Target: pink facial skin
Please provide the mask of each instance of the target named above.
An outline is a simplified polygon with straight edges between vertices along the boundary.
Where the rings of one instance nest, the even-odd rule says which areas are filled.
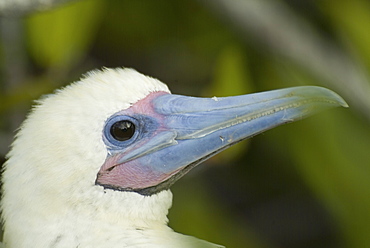
[[[128,115],[126,116],[143,115],[148,116],[158,121],[159,125],[156,130],[153,131],[151,135],[138,140],[133,143],[128,147],[124,149],[120,152],[113,155],[109,155],[99,171],[96,182],[101,185],[110,185],[116,188],[127,189],[140,189],[150,187],[158,184],[166,180],[179,171],[177,170],[167,174],[157,170],[153,170],[150,166],[146,166],[150,163],[150,157],[146,160],[141,159],[139,160],[135,158],[121,163],[119,161],[122,157],[140,148],[144,144],[150,140],[150,138],[156,135],[167,128],[163,126],[163,116],[155,112],[153,107],[152,100],[159,96],[170,93],[164,92],[153,92],[143,99],[135,103],[129,108],[116,114]],[[147,164],[143,164],[144,160]]]

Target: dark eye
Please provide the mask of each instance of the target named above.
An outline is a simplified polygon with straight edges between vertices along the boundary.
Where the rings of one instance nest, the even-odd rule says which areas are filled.
[[[135,132],[135,125],[130,121],[126,120],[122,120],[117,122],[116,122],[112,125],[110,129],[110,133],[115,140],[120,141],[125,141],[131,139]]]

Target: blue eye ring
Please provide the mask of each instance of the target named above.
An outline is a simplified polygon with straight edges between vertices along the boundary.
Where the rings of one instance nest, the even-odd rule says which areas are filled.
[[[138,120],[130,116],[122,115],[115,115],[108,119],[104,127],[104,141],[109,147],[113,147],[122,148],[129,145],[136,140],[140,128]]]

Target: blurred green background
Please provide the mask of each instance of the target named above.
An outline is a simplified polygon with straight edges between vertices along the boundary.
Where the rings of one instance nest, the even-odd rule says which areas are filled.
[[[1,0],[0,35],[0,158],[2,163],[16,130],[31,106],[33,100],[79,78],[84,73],[92,69],[106,67],[132,67],[145,74],[155,77],[168,84],[173,93],[200,96],[226,96],[300,85],[319,85],[330,88],[343,96],[350,105],[350,109],[338,108],[321,113],[308,119],[274,129],[236,146],[207,161],[176,183],[173,188],[174,202],[170,214],[170,226],[177,231],[231,247],[295,248],[322,247],[329,248],[370,247],[370,85],[369,81],[370,61],[370,2],[366,0],[324,0],[318,1],[300,0],[185,0],[181,1],[161,0],[94,0],[70,1],[41,6],[26,2],[17,6],[6,0]]]

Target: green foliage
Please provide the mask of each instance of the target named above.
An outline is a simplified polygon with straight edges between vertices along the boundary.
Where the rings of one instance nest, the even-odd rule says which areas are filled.
[[[84,56],[90,47],[100,23],[105,3],[101,0],[85,0],[83,1],[77,1],[53,10],[45,12],[41,12],[31,16],[27,20],[27,38],[30,54],[37,65],[43,68],[58,67],[56,68],[70,67]]]
[[[253,92],[254,87],[250,76],[248,63],[247,58],[247,54],[245,50],[239,45],[230,44],[232,45],[225,46],[220,52],[215,64],[213,77],[214,77],[211,87],[210,92],[216,96],[223,96],[223,97],[235,95],[246,94]]]
[[[298,168],[301,172],[303,177],[333,214],[337,220],[339,228],[343,233],[349,247],[365,247],[370,246],[370,241],[367,235],[370,231],[370,214],[368,210],[370,207],[370,177],[369,156],[365,149],[353,150],[360,142],[366,147],[370,147],[370,131],[353,119],[353,116],[337,112],[320,116],[303,124],[311,135],[302,136],[298,133],[290,138],[292,155],[297,161]],[[300,142],[303,137],[304,141],[300,147],[294,145]],[[326,142],[319,142],[324,139]]]
[[[327,14],[331,21],[333,28],[341,38],[350,48],[356,56],[359,56],[359,59],[365,61],[367,68],[370,68],[370,34],[369,30],[370,16],[370,2],[365,0],[341,1],[325,0],[320,5],[324,13]]]
[[[232,214],[228,213],[222,208],[222,204],[220,204],[207,194],[206,185],[198,181],[192,182],[188,180],[184,180],[185,187],[174,187],[173,191],[174,195],[175,207],[178,213],[174,213],[171,210],[169,215],[171,228],[185,234],[192,234],[197,233],[198,238],[204,239],[216,244],[225,245],[229,247],[254,247],[265,248],[270,247],[263,241],[258,239],[252,230],[252,229],[246,231],[245,228],[244,223],[238,223],[233,220]],[[215,229],[218,225],[223,227],[222,231]]]

